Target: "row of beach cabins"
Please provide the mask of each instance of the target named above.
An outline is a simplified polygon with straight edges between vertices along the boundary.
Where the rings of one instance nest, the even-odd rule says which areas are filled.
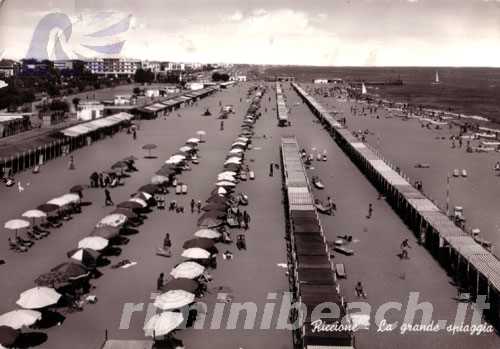
[[[297,84],[293,83],[293,87],[327,130],[334,140],[359,168],[386,199],[400,217],[414,233],[419,242],[427,248],[454,280],[465,297],[470,295],[470,300],[474,300],[480,295],[486,296],[486,300],[490,305],[490,309],[485,311],[485,315],[492,324],[498,328],[500,324],[500,262],[492,253],[481,246],[468,234],[458,227],[430,200],[426,197],[369,148],[338,122],[311,96]]]
[[[276,92],[277,110],[278,126],[283,127],[285,127],[289,125],[288,113],[288,110],[281,86],[280,82],[276,82]]]
[[[50,160],[66,155],[75,150],[99,140],[115,134],[123,129],[129,127],[133,119],[154,119],[166,115],[175,110],[191,104],[218,91],[217,85],[202,89],[184,93],[178,96],[164,99],[131,111],[131,113],[124,112],[78,124],[64,129],[56,130],[51,134],[38,137],[19,143],[0,148],[0,173],[4,176],[10,176],[25,170],[38,167]]]
[[[306,349],[317,348],[354,348],[355,338],[351,327],[341,325],[349,322],[344,298],[341,294],[337,278],[321,223],[315,207],[310,185],[301,157],[298,143],[294,136],[281,138],[281,150],[283,185],[283,189],[285,205],[286,227],[289,285],[294,297],[293,301],[304,306],[306,311],[293,334],[294,347]],[[337,314],[323,312],[327,309],[331,309],[332,305],[336,306]],[[317,330],[335,325],[336,330],[328,331]],[[298,321],[299,314],[292,314],[292,322]]]

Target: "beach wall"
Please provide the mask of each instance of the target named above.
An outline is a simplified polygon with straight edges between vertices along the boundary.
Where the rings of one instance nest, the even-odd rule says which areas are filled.
[[[403,221],[414,233],[417,240],[426,247],[429,251],[449,274],[463,293],[469,293],[473,299],[481,295],[486,296],[486,301],[490,303],[490,309],[484,312],[495,327],[500,328],[500,262],[494,255],[474,241],[472,237],[454,224],[447,215],[443,212],[430,200],[414,187],[389,164],[382,160],[380,156],[357,138],[332,117],[316,100],[297,84],[293,83],[293,88],[308,106],[334,140],[386,199]]]

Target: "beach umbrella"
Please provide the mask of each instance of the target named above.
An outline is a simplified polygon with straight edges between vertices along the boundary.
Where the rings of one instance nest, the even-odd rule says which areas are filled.
[[[233,176],[233,177],[237,175],[237,173],[233,171],[225,171],[218,174],[220,175],[229,176]]]
[[[39,205],[37,208],[37,209],[46,213],[50,213],[60,208],[59,207],[58,205],[57,205],[45,203],[46,204]]]
[[[83,191],[84,189],[85,188],[81,185],[76,185],[72,187],[71,187],[69,191],[71,192],[69,193],[79,193]]]
[[[227,164],[225,164],[224,167],[225,169],[233,171],[239,171],[239,170],[241,166],[241,164],[231,163]]]
[[[62,263],[55,267],[51,269],[51,272],[55,272],[60,273],[72,281],[87,277],[89,276],[89,271],[80,263],[72,261]]]
[[[146,202],[150,199],[151,199],[152,195],[144,192],[138,192],[140,193],[135,193],[132,197],[141,199],[142,200]]]
[[[227,190],[225,188],[221,187],[219,187],[217,191],[218,195],[223,196],[226,194],[227,194]]]
[[[8,326],[0,326],[0,345],[8,347],[14,345],[20,334],[20,332],[13,328]]]
[[[221,202],[213,202],[215,203],[210,203],[206,205],[205,204],[202,208],[203,211],[226,211],[229,206],[227,203]]]
[[[65,206],[66,205],[70,203],[65,199],[61,197],[56,197],[58,198],[54,198],[48,201],[47,204],[56,205],[59,207]]]
[[[211,254],[206,250],[196,247],[192,248],[189,248],[183,251],[181,255],[182,257],[190,259],[206,259],[210,258]]]
[[[214,230],[208,229],[200,229],[194,233],[194,237],[195,236],[199,238],[217,239],[221,237],[221,234],[218,232]]]
[[[174,164],[178,164],[185,160],[187,158],[183,155],[178,154],[171,156],[167,161],[166,159],[165,164],[169,164],[167,165]]]
[[[193,148],[189,146],[183,146],[179,148],[179,151],[185,153],[190,151],[194,149]]]
[[[196,248],[205,249],[203,250],[212,251],[215,247],[215,243],[212,239],[208,238],[201,237],[197,237],[186,241],[184,242],[182,247],[185,249]]]
[[[104,249],[108,246],[109,242],[107,239],[97,236],[89,236],[79,241],[78,246],[80,248],[88,248],[96,251],[100,251]]]
[[[184,320],[183,313],[166,311],[161,313],[156,314],[149,319],[143,329],[144,329],[145,335],[150,337],[163,336],[168,334],[182,324]]]
[[[66,205],[73,203],[78,203],[80,200],[81,199],[79,195],[75,193],[67,193],[69,194],[65,194],[58,198],[57,199],[61,200],[61,201],[63,204],[63,206]]]
[[[21,293],[16,303],[21,307],[25,309],[39,309],[56,304],[59,300],[61,298],[61,294],[60,294],[52,288],[46,287],[35,287]]]
[[[219,181],[214,184],[218,187],[235,187],[236,184],[230,181],[226,180],[221,180],[223,181]]]
[[[236,157],[232,157],[230,158],[224,162],[224,165],[233,164],[240,164],[241,162],[241,158]]]
[[[144,208],[148,206],[147,202],[144,200],[137,197],[134,197],[128,200],[131,202],[135,202],[139,204]]]
[[[127,220],[127,216],[121,214],[115,213],[106,216],[99,221],[96,226],[97,228],[103,226],[119,227],[124,224]]]
[[[151,179],[151,183],[155,185],[162,184],[168,182],[169,180],[168,176],[160,175],[153,175]]]
[[[22,215],[22,217],[29,218],[33,219],[33,224],[34,222],[34,220],[38,218],[43,218],[47,216],[48,215],[44,212],[40,210],[34,209],[26,211]]]
[[[205,268],[201,265],[195,262],[189,261],[180,264],[175,267],[170,273],[171,276],[175,278],[183,278],[194,279],[202,275],[205,270]]]
[[[130,209],[124,208],[117,208],[111,213],[116,213],[125,215],[128,219],[134,219],[138,218],[138,215]]]
[[[151,157],[151,151],[156,148],[157,148],[157,145],[153,144],[147,144],[142,147],[142,149],[149,151],[148,152],[148,157]]]
[[[7,326],[16,330],[20,329],[24,327],[28,327],[34,324],[41,319],[42,315],[39,311],[32,310],[26,309],[17,309],[4,314],[0,315],[0,326]]]
[[[200,285],[197,281],[189,279],[183,278],[179,278],[177,279],[173,279],[169,281],[162,287],[162,291],[167,292],[165,291],[176,290],[181,290],[192,293],[195,293],[198,289]]]
[[[134,161],[138,160],[138,158],[132,155],[128,156],[121,160],[123,161],[130,162],[130,161]]]
[[[142,207],[142,205],[136,202],[131,201],[127,201],[125,202],[119,203],[117,206],[118,208],[135,210],[136,209],[141,209]]]
[[[34,282],[37,286],[42,287],[49,287],[57,289],[58,288],[64,287],[70,285],[71,281],[70,279],[63,274],[58,272],[48,272],[41,275],[34,280]]]
[[[100,253],[91,249],[83,248],[78,248],[72,250],[67,253],[67,256],[71,259],[79,262],[88,269],[96,269],[97,261],[100,257]]]
[[[235,183],[237,182],[237,180],[234,176],[226,175],[218,175],[217,177],[217,181],[227,181]]]
[[[30,226],[30,224],[28,221],[20,219],[13,219],[8,221],[4,224],[4,228],[9,230],[13,230],[17,235],[18,230],[26,228]]]
[[[95,237],[99,237],[103,238],[107,240],[111,240],[119,235],[119,227],[115,227],[107,225],[102,225],[104,226],[95,227],[89,236]]]
[[[232,155],[237,154],[243,153],[243,150],[240,148],[235,148],[231,149],[229,153]]]
[[[205,136],[206,134],[206,132],[202,130],[200,130],[195,133],[199,136]]]
[[[194,302],[195,296],[193,293],[178,289],[176,290],[171,290],[164,293],[156,297],[154,302],[154,306],[162,310],[172,310],[181,308],[190,304]]]
[[[204,214],[199,218],[197,223],[199,227],[214,228],[219,226],[223,224],[224,222],[220,219],[218,218],[216,214],[212,214],[212,213],[207,212]]]
[[[200,139],[198,138],[189,138],[186,142],[186,144],[198,144],[200,141]]]
[[[112,169],[122,170],[128,168],[128,164],[124,161],[123,160],[115,163],[111,166],[111,170]]]
[[[159,185],[151,184],[147,184],[142,186],[138,189],[138,191],[145,192],[149,194],[153,194],[159,191],[161,189],[157,186]]]

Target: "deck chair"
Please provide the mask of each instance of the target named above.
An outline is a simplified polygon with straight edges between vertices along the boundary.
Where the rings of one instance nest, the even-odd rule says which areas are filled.
[[[335,246],[334,249],[334,251],[345,255],[350,256],[354,254],[354,251],[348,248],[340,246]]]
[[[337,263],[339,264],[335,264],[335,270],[338,278],[346,278],[347,276],[345,269],[345,265],[342,263]]]

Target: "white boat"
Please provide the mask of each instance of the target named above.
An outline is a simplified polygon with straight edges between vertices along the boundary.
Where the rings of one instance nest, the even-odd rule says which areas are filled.
[[[461,173],[462,177],[467,177],[468,175],[467,171],[465,170],[467,169],[462,169]]]
[[[431,84],[436,85],[440,84],[440,81],[438,72],[436,70],[435,75],[435,81]]]

